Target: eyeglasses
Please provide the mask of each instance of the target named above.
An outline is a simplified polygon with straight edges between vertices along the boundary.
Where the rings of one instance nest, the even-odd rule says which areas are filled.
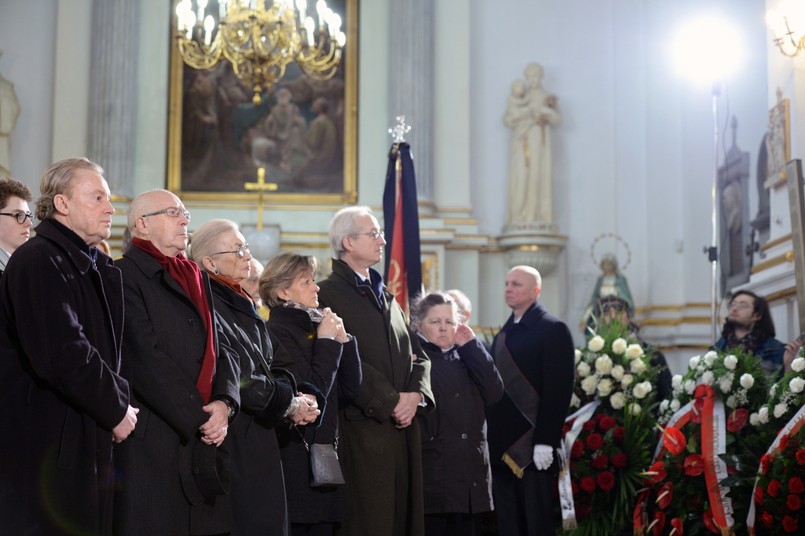
[[[13,213],[0,213],[2,215],[10,216],[14,217],[18,224],[24,224],[26,219],[33,220],[33,214],[30,212],[15,212]]]
[[[384,232],[381,230],[374,229],[370,231],[362,233],[354,233],[353,237],[354,236],[359,236],[363,235],[368,236],[373,240],[377,240],[379,238],[384,238]]]
[[[225,251],[214,253],[210,256],[213,256],[221,254],[236,253],[238,258],[243,258],[248,250],[250,252],[250,244],[246,243],[234,250],[229,251]]]
[[[191,220],[191,216],[190,212],[185,209],[177,207],[169,207],[164,209],[145,214],[140,217],[146,217],[164,214],[174,218],[178,218],[180,216],[184,216],[188,222]]]

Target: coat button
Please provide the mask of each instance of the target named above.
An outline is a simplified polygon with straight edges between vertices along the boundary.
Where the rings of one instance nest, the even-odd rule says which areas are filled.
[[[460,439],[467,439],[467,435],[466,433],[462,433],[460,437],[462,438]]]
[[[366,413],[366,415],[370,417],[374,415],[374,410],[372,409],[367,409],[365,413]]]
[[[190,325],[194,325],[195,323],[194,319],[192,318],[188,318],[188,322]]]
[[[454,393],[454,397],[457,398],[461,397],[460,396],[460,394],[461,393],[458,392]]]

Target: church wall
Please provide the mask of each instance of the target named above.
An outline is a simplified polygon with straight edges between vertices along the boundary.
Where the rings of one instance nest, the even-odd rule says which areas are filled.
[[[53,73],[56,29],[56,18],[52,15],[61,5],[55,0],[44,0],[33,2],[22,0],[4,0],[0,5],[0,47],[3,51],[0,61],[0,74],[14,84],[20,108],[20,114],[11,137],[11,170],[14,176],[25,183],[34,191],[38,192],[39,181],[43,171],[50,162],[52,145],[51,134],[53,125],[52,116],[54,102]]]
[[[709,343],[709,266],[700,248],[710,243],[710,182],[714,173],[710,88],[696,88],[674,75],[665,47],[677,24],[701,7],[719,7],[739,24],[749,56],[719,102],[720,123],[729,148],[731,134],[723,126],[728,115],[738,116],[737,146],[751,154],[752,182],[760,142],[777,84],[792,101],[792,119],[803,106],[803,58],[787,59],[771,48],[763,22],[764,2],[607,0],[598,2],[533,0],[493,3],[476,0],[440,0],[435,7],[433,194],[433,212],[423,219],[425,253],[439,255],[439,285],[467,287],[477,309],[476,321],[483,326],[501,325],[508,313],[501,297],[506,261],[496,242],[505,220],[510,131],[501,121],[512,81],[523,76],[525,64],[534,61],[545,67],[544,88],[557,95],[564,123],[553,130],[554,222],[568,241],[555,272],[546,275],[543,303],[576,330],[599,270],[589,255],[593,239],[612,232],[623,238],[632,253],[626,273],[647,334],[668,347],[701,346]],[[0,5],[0,72],[15,83],[24,110],[12,140],[14,166],[33,187],[50,160],[85,151],[91,0],[7,0]],[[386,132],[398,110],[391,110],[390,0],[361,1],[358,133],[358,202],[375,208],[379,216],[390,137]],[[136,143],[135,192],[165,185],[166,157],[168,11],[161,0],[141,0],[137,130],[130,143]],[[282,225],[284,245],[328,258],[326,227],[335,207],[268,207],[267,223]],[[209,218],[221,216],[254,223],[257,212],[187,203],[194,213],[193,228]],[[772,209],[783,221],[772,224],[774,237],[788,234],[786,189],[772,192]],[[792,154],[801,157],[805,122],[794,120]],[[33,42],[21,33],[33,20],[52,28]],[[624,264],[626,247],[610,241]],[[756,211],[756,191],[750,187],[750,212]],[[125,203],[120,203],[116,224],[124,222]],[[780,323],[791,324],[784,309],[779,310]],[[609,248],[595,249],[598,257]]]

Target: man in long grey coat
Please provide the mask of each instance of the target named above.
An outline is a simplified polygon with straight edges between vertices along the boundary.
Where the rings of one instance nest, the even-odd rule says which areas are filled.
[[[435,405],[430,385],[430,362],[408,329],[402,310],[383,284],[381,275],[371,267],[381,260],[385,240],[376,220],[368,207],[348,207],[336,213],[330,224],[330,243],[337,258],[332,261],[333,273],[320,284],[319,299],[321,307],[329,307],[344,320],[345,329],[358,340],[363,372],[363,382],[358,395],[341,413],[347,486],[350,504],[349,518],[345,524],[346,535],[418,536],[424,533],[424,515],[420,436],[415,414],[419,411],[431,411]]]
[[[43,176],[36,211],[41,222],[36,229],[36,236],[17,249],[7,265],[0,289],[0,429],[4,435],[0,445],[0,531],[4,534],[84,534],[103,535],[112,534],[112,443],[122,441],[134,430],[138,413],[129,404],[129,385],[120,374],[123,321],[123,300],[120,270],[95,246],[110,235],[113,210],[108,186],[98,165],[84,158],[73,158],[52,164]]]

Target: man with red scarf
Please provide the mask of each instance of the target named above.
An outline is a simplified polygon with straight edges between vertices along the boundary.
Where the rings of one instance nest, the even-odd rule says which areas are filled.
[[[122,271],[126,311],[123,356],[127,360],[124,371],[131,384],[140,418],[146,422],[132,442],[120,449],[115,524],[116,534],[221,534],[230,531],[228,466],[222,445],[239,404],[238,370],[235,357],[219,338],[208,277],[182,253],[187,247],[190,215],[178,197],[165,190],[153,190],[139,195],[132,201],[128,216],[128,226],[133,237],[132,244],[118,264]]]

